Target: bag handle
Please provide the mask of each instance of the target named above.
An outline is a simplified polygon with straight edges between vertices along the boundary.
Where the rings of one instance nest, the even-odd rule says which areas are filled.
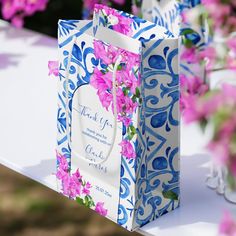
[[[117,131],[117,127],[118,123],[117,121],[118,117],[117,110],[117,100],[116,81],[116,77],[117,71],[122,59],[121,55],[119,55],[114,65],[114,68],[112,76],[112,90],[114,110],[114,131],[113,133],[111,145],[109,150],[108,153],[104,159],[98,162],[94,162],[84,156],[83,160],[91,164],[101,164],[108,160],[109,157],[114,147]],[[66,127],[67,137],[69,145],[70,146],[73,153],[77,156],[81,156],[80,154],[74,151],[73,150],[71,141],[71,137],[70,132],[71,134],[71,129],[69,126],[69,100],[68,96],[69,88],[69,72],[71,64],[72,54],[73,48],[75,43],[76,43],[77,38],[75,35],[72,40],[72,48],[68,58],[68,64],[66,70]]]

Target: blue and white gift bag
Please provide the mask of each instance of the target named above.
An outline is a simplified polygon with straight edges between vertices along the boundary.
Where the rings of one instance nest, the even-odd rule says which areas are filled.
[[[179,206],[179,85],[178,62],[178,39],[168,30],[153,23],[101,5],[96,5],[93,21],[63,20],[59,21],[59,48],[60,56],[58,106],[58,138],[57,153],[58,167],[57,176],[61,191],[65,195],[81,204],[91,208],[129,230],[134,230],[154,220]]]
[[[182,22],[181,17],[181,13],[190,9],[193,9],[201,3],[201,0],[146,0],[142,2],[142,11],[144,19],[148,20],[157,24],[164,27],[174,34],[175,37],[184,34],[187,39],[191,41],[193,45],[194,45],[200,50],[206,47],[209,40],[208,35],[208,29],[206,21],[201,25],[194,25],[189,22]],[[188,77],[196,76],[204,80],[205,72],[205,67],[202,65],[190,63],[184,61],[180,61],[180,74],[186,75]],[[184,46],[181,46],[180,51],[180,56],[184,49]]]

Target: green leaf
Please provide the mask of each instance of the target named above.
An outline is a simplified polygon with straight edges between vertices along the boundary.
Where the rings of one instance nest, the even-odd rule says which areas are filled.
[[[193,45],[192,41],[186,38],[182,38],[184,39],[182,40],[184,45],[185,45],[186,48],[191,48]]]
[[[138,98],[140,98],[140,94],[141,96],[140,91],[138,87],[136,88],[136,92],[135,96]]]
[[[132,125],[128,128],[130,128],[132,134],[136,134],[136,128]]]
[[[128,88],[124,88],[123,91],[123,92],[126,97],[129,93],[129,89]]]
[[[132,98],[131,98],[134,103],[135,103],[137,98],[136,95],[133,95]]]
[[[85,204],[82,198],[77,197],[76,200],[77,203],[81,205],[85,205]]]
[[[167,191],[163,191],[162,193],[164,197],[165,198],[173,200],[178,200],[178,195],[174,192],[171,190]]]
[[[118,71],[122,70],[122,65],[120,64],[117,68]]]

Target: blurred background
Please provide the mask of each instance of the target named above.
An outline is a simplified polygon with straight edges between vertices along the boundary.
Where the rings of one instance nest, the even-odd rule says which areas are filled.
[[[79,205],[75,202],[43,186],[42,185],[0,165],[0,236],[129,236],[139,236],[139,233],[130,233],[109,220],[99,215],[91,210]]]

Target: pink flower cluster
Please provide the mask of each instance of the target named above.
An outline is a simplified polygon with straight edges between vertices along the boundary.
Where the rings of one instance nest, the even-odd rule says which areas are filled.
[[[56,78],[59,74],[59,62],[57,61],[48,61],[49,76],[52,75],[56,76]]]
[[[108,210],[104,208],[104,203],[102,202],[98,202],[95,207],[95,211],[102,216],[106,216],[108,212]]]
[[[235,221],[230,213],[231,212],[226,211],[225,212],[219,227],[219,235],[222,236],[236,236],[236,221]]]
[[[235,137],[236,129],[236,87],[232,86],[233,85],[224,84],[221,91],[214,91],[199,99],[199,98],[192,96],[188,103],[188,107],[185,107],[184,115],[184,119],[186,122],[199,121],[200,123],[204,123],[209,120],[212,121],[214,133],[213,138],[207,146],[210,151],[215,154],[214,155],[215,162],[221,165],[225,165],[233,176],[236,177],[236,135]]]
[[[17,27],[22,27],[24,23],[24,17],[30,16],[34,14],[35,12],[40,11],[44,11],[46,8],[48,1],[49,0],[0,0],[0,2],[2,5],[2,12],[3,18],[7,20],[11,20],[12,24]]]
[[[235,14],[236,6],[236,1],[234,0],[201,0],[202,3],[206,9],[208,13],[210,18],[211,18],[214,29],[221,32],[221,33],[228,34],[228,33],[236,31],[236,18]]]
[[[131,18],[123,16],[115,9],[111,8],[110,7],[98,4],[96,4],[94,10],[96,13],[103,12],[101,13],[107,17],[108,25],[108,27],[112,27],[112,29],[125,35],[131,36],[132,34],[132,29],[131,24],[132,26],[133,21]]]
[[[205,48],[201,50],[199,50],[195,47],[194,46],[189,48],[184,48],[184,50],[181,55],[181,59],[191,64],[199,64],[202,62],[206,63],[205,64],[205,67],[208,72],[214,69],[214,65],[216,61],[217,53],[216,55],[216,50],[214,47],[210,46]]]
[[[113,96],[112,92],[113,86],[112,80],[114,65],[118,57],[121,56],[121,61],[116,74],[116,106],[118,117],[118,121],[122,122],[127,129],[127,137],[121,142],[122,152],[121,150],[122,155],[129,159],[135,158],[135,152],[131,141],[136,133],[136,130],[132,124],[132,119],[133,115],[137,108],[141,99],[140,90],[139,92],[140,80],[139,66],[140,64],[140,56],[136,54],[108,45],[100,41],[94,40],[94,49],[95,57],[100,60],[101,64],[107,68],[102,70],[97,67],[94,69],[94,73],[90,80],[90,84],[97,90],[97,94],[104,108],[108,110],[110,109],[114,112]]]
[[[197,76],[187,77],[185,75],[181,74],[180,77],[181,92],[180,101],[180,107],[182,111],[185,111],[184,115],[186,120],[191,120],[189,116],[191,116],[194,114],[190,112],[188,112],[191,108],[193,104],[194,103],[195,103],[198,98],[198,97],[203,95],[207,92],[209,88],[207,84],[206,84],[198,77]]]
[[[56,175],[57,179],[61,181],[62,188],[62,192],[63,194],[71,199],[81,199],[80,203],[81,203],[86,206],[93,207],[94,207],[95,211],[100,214],[100,215],[105,216],[107,215],[107,211],[104,207],[104,203],[103,202],[99,202],[95,205],[90,195],[90,191],[92,187],[90,183],[83,180],[79,170],[72,174],[70,174],[70,170],[69,165],[65,157],[57,153],[57,158],[58,166]],[[83,202],[86,197],[86,203]]]

